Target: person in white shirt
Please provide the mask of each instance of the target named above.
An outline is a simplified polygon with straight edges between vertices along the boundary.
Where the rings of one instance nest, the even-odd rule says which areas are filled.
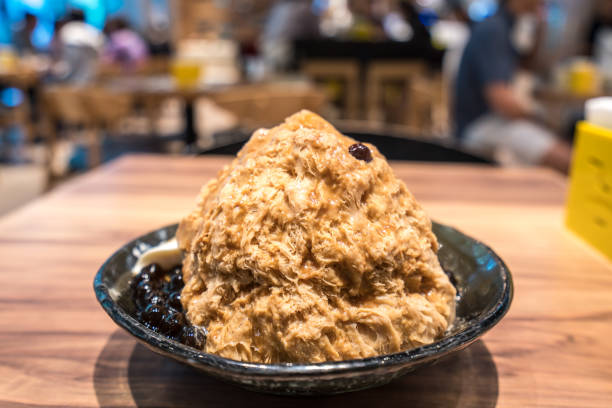
[[[70,12],[64,24],[58,24],[59,29],[56,33],[57,38],[55,45],[57,54],[57,61],[54,65],[52,71],[52,81],[67,82],[78,84],[87,83],[95,76],[99,59],[105,42],[105,38],[102,31],[84,21],[84,14],[79,10]]]

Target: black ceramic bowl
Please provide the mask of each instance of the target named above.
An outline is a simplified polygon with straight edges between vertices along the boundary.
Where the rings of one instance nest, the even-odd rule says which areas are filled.
[[[248,363],[227,359],[186,346],[168,338],[146,327],[136,317],[136,307],[130,293],[129,282],[132,277],[131,270],[140,254],[150,247],[173,237],[178,226],[167,226],[140,237],[125,245],[108,259],[95,276],[94,287],[98,301],[114,321],[154,351],[200,369],[209,374],[223,380],[251,390],[279,394],[297,394],[308,395],[342,393],[381,385],[419,367],[433,362],[453,352],[463,349],[496,324],[506,313],[512,300],[513,290],[511,275],[504,263],[490,248],[450,227],[434,223],[434,231],[440,243],[439,257],[442,267],[452,278],[458,292],[456,321],[445,337],[433,344],[393,354],[363,359],[313,364],[264,364]]]

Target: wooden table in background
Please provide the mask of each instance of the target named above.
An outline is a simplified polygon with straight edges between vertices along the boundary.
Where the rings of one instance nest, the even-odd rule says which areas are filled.
[[[42,74],[32,69],[24,68],[20,68],[19,70],[11,71],[10,72],[4,71],[0,71],[0,83],[4,86],[11,86],[16,87],[21,89],[25,89],[36,85],[40,79],[41,75]]]
[[[534,88],[534,97],[536,101],[546,108],[546,117],[545,124],[562,136],[565,137],[569,136],[567,133],[576,121],[584,119],[584,114],[585,104],[589,99],[610,96],[610,92],[602,92],[582,95],[571,92],[552,85],[544,85]]]
[[[325,93],[306,80],[281,76],[264,81],[252,82],[245,81],[232,84],[202,84],[192,87],[179,87],[171,75],[151,75],[147,76],[121,77],[104,81],[99,84],[112,94],[126,95],[147,107],[148,112],[156,113],[162,100],[170,98],[177,98],[183,101],[185,124],[184,134],[187,147],[197,144],[197,123],[206,119],[201,115],[196,115],[195,102],[201,98],[207,98],[219,107],[228,111],[240,119],[239,125],[247,128],[270,127],[282,121],[288,116],[300,109],[309,109],[317,112],[325,102]]]
[[[196,127],[195,102],[198,98],[209,96],[231,85],[223,86],[209,86],[179,87],[175,82],[171,75],[166,74],[160,75],[130,76],[113,78],[102,83],[108,90],[128,94],[133,98],[147,106],[147,110],[158,107],[162,100],[175,97],[183,100],[183,113],[185,121],[185,128],[183,132],[187,146],[191,146],[195,144],[198,136]]]
[[[0,407],[44,406],[49,407],[215,406],[426,407],[530,407],[539,406],[586,407],[612,407],[612,265],[588,248],[562,227],[565,180],[549,171],[538,169],[504,169],[451,165],[392,164],[398,174],[435,219],[455,226],[492,246],[506,261],[515,279],[515,299],[507,316],[480,341],[444,361],[401,378],[381,388],[332,397],[297,399],[256,394],[216,381],[191,368],[154,354],[118,328],[98,305],[92,289],[93,276],[106,258],[126,241],[153,229],[175,222],[190,211],[200,186],[228,162],[227,158],[176,158],[132,155],[80,177],[0,221]]]

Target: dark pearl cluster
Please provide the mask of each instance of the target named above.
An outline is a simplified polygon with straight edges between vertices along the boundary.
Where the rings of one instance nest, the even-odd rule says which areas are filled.
[[[136,303],[139,318],[147,327],[184,344],[195,348],[202,349],[206,340],[205,333],[200,328],[193,326],[188,323],[183,311],[180,299],[183,287],[182,268],[180,264],[168,270],[164,270],[159,264],[151,264],[144,267],[131,283],[132,292]]]
[[[361,143],[355,143],[349,147],[349,153],[354,157],[359,160],[365,161],[367,163],[373,160],[371,150],[365,145]]]

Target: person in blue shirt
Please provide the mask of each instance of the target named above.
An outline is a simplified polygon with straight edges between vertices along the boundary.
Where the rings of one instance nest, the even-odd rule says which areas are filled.
[[[38,18],[33,14],[29,13],[25,13],[25,16],[20,28],[14,33],[13,40],[14,44],[18,51],[21,55],[34,54],[36,53],[36,49],[32,42],[32,35],[38,23]]]
[[[471,151],[493,158],[510,157],[513,162],[531,165],[544,165],[567,173],[571,156],[571,147],[565,142],[560,140],[550,131],[537,123],[536,110],[517,95],[512,85],[522,59],[536,50],[536,30],[530,30],[542,5],[540,0],[501,0],[498,12],[493,16],[476,25],[464,50],[454,88],[454,110],[455,130],[462,146]]]

